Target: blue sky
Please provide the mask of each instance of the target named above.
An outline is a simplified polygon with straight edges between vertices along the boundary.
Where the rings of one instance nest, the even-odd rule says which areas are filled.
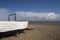
[[[14,10],[19,11],[34,12],[51,12],[60,13],[60,0],[0,0],[0,8],[5,8],[9,10],[16,11]]]
[[[34,18],[34,21],[36,18],[37,20],[41,20],[41,19],[40,19],[37,17],[38,15],[42,15],[42,14],[44,15],[47,14],[46,16],[48,15],[49,16],[50,15],[50,17],[47,18],[50,20],[50,19],[53,18],[54,15],[56,16],[57,15],[59,16],[55,18],[54,20],[57,18],[58,18],[58,20],[60,20],[59,18],[60,17],[60,0],[0,0],[0,11],[2,10],[3,14],[5,13],[6,10],[6,13],[7,13],[6,15],[11,13],[13,12],[16,11],[17,13],[25,13],[25,14],[29,14],[30,13],[32,15],[28,16],[29,18],[26,17],[26,18],[25,17],[23,18],[24,21],[24,18],[26,19],[29,19],[30,20],[31,18],[33,19]],[[0,12],[0,15],[2,15],[1,12]],[[30,17],[30,16],[33,15],[33,17]],[[42,20],[46,18],[42,18]],[[37,15],[37,16],[34,16],[34,15]],[[24,16],[26,16],[26,15],[24,15]],[[5,17],[3,17],[5,19]],[[41,14],[41,13],[43,13]],[[48,14],[50,14],[48,15]],[[51,15],[53,15],[51,16]],[[20,17],[21,18],[21,16]],[[44,17],[46,17],[44,16]],[[38,14],[38,15],[37,14]],[[22,15],[23,16],[23,15]],[[41,16],[40,16],[41,17]],[[51,17],[51,18],[50,17]],[[50,18],[50,19],[49,19]]]

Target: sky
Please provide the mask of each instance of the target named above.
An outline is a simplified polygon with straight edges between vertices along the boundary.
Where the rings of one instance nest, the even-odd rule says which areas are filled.
[[[13,14],[15,11],[17,15],[16,16],[17,16],[17,20],[22,20],[35,21],[60,21],[60,17],[59,19],[60,15],[60,0],[0,0],[0,20],[8,20],[8,16],[9,14]],[[11,19],[15,18],[13,17],[15,16],[12,17],[11,18]]]

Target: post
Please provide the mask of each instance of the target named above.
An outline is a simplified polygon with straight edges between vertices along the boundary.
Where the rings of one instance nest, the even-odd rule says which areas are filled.
[[[15,15],[15,20],[16,22],[16,14],[17,13],[8,15],[8,21],[10,21],[10,16],[11,16]]]
[[[16,12],[15,14],[15,22],[16,20]]]
[[[10,15],[8,15],[8,21],[10,21]]]

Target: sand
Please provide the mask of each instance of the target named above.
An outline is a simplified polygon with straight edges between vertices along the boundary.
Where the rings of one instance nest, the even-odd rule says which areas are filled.
[[[14,36],[6,37],[5,39],[5,37],[0,39],[1,40],[60,40],[60,26],[54,25],[47,25],[41,24],[43,25],[39,24],[35,24],[31,23],[33,24],[29,23],[28,28],[28,30],[26,30],[22,33],[19,34],[18,37]]]

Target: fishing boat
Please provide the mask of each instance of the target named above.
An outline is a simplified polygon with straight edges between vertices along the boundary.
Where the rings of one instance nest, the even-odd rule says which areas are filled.
[[[7,32],[11,32],[13,33],[16,31],[14,30],[19,30],[20,31],[26,29],[28,25],[28,21],[16,21],[16,14],[12,14],[8,16],[8,21],[0,21],[0,33],[5,33],[6,35]],[[15,15],[15,21],[10,21],[10,16],[12,16]],[[0,34],[0,36],[1,36],[1,35]],[[14,31],[14,32],[13,32],[13,31]]]

